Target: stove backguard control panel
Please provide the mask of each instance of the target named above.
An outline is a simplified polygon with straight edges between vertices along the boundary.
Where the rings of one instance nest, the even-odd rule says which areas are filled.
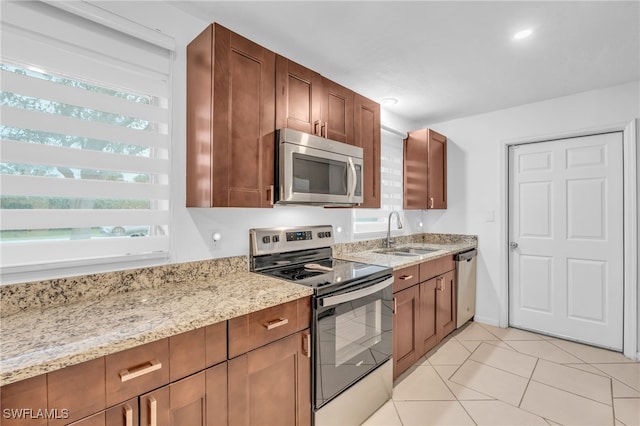
[[[250,229],[250,248],[252,256],[318,248],[324,247],[328,247],[334,244],[334,235],[332,225],[320,225],[318,226],[296,227],[268,228],[260,228]]]

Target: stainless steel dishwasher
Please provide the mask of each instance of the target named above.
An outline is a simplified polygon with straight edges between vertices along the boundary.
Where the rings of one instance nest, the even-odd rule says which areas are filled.
[[[462,252],[454,256],[456,264],[456,272],[457,316],[456,328],[460,327],[473,317],[475,313],[476,293],[476,274],[477,252],[476,248],[468,251]]]

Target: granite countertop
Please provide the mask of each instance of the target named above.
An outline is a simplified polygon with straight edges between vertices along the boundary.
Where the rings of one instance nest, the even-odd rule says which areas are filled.
[[[307,296],[312,294],[311,288],[249,272],[239,272],[220,277],[183,282],[157,288],[141,290],[63,305],[44,308],[34,308],[3,317],[0,357],[0,386],[15,382],[147,343]]]
[[[346,253],[341,253],[337,256],[341,259],[373,264],[389,267],[395,270],[414,265],[427,261],[469,250],[477,247],[477,240],[465,240],[465,241],[442,243],[418,243],[400,244],[393,247],[395,249],[399,249],[403,247],[408,247],[432,249],[437,250],[426,254],[406,256],[381,253],[376,252],[384,249],[379,248],[362,251]]]

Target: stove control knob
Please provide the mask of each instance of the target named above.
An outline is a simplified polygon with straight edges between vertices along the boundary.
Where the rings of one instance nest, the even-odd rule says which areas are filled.
[[[262,238],[262,242],[265,244],[267,244],[271,242],[271,237],[269,236],[265,236]]]
[[[279,242],[279,236],[277,235],[273,235],[272,238],[272,242],[276,243]]]
[[[327,237],[331,237],[331,233],[332,232],[328,231],[326,233],[325,231],[325,236]]]
[[[318,238],[323,238],[325,237],[325,233],[323,232],[319,232],[318,234]]]

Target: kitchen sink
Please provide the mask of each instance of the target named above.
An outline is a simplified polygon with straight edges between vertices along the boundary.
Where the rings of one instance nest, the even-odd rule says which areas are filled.
[[[373,251],[376,253],[386,254],[400,256],[418,256],[426,254],[440,250],[438,249],[426,248],[412,247],[399,247],[397,248],[390,248],[378,250]]]

